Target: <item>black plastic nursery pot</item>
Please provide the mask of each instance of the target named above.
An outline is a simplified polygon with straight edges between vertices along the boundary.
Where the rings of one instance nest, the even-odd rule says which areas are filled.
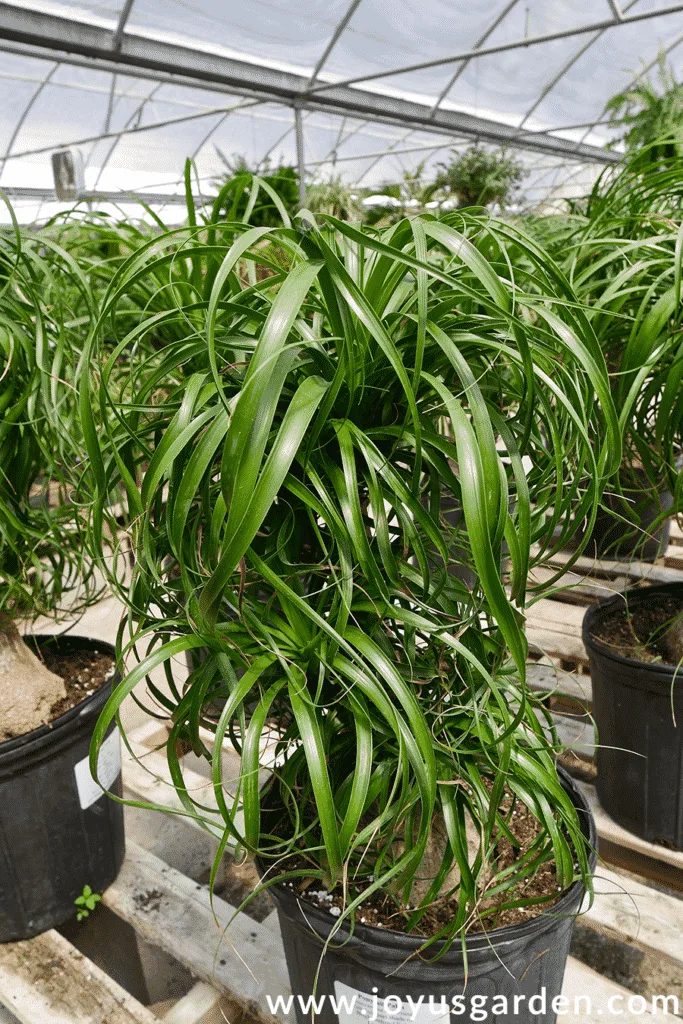
[[[631,609],[650,601],[654,595],[665,594],[683,598],[683,584],[674,583],[639,588],[601,602],[589,608],[583,620],[583,641],[589,656],[593,698],[593,712],[598,734],[597,759],[597,793],[604,810],[619,824],[644,839],[683,850],[683,671],[662,663],[649,664],[619,655],[594,638],[594,634],[614,611],[624,607],[624,598]]]
[[[667,520],[655,530],[651,529],[653,523],[663,510],[653,502],[644,509],[639,519],[638,531],[634,534],[629,526],[600,509],[584,555],[609,560],[636,560],[652,563],[663,554],[669,543],[671,521]],[[672,506],[670,501],[663,509]]]
[[[89,747],[97,719],[118,678],[114,675],[97,691],[49,725],[0,743],[0,942],[26,939],[65,922],[77,912],[74,901],[88,884],[94,892],[101,892],[115,880],[124,858],[123,806],[110,799],[93,781],[88,766]],[[119,731],[114,725],[103,742],[99,762],[99,776],[105,788],[121,796],[121,763]],[[39,648],[49,644],[60,653],[100,652],[115,657],[112,645],[82,637],[57,637],[35,636],[31,639]]]
[[[663,491],[654,498],[648,488],[647,477],[642,470],[630,471],[636,475],[634,488],[626,488],[624,493],[636,522],[628,524],[609,513],[624,514],[623,504],[615,495],[605,494],[603,500],[610,512],[599,509],[589,541],[584,553],[588,556],[615,560],[638,560],[653,563],[668,547],[670,532],[670,521],[666,520],[656,530],[652,529],[653,524],[663,512],[671,508],[673,504],[673,496],[667,491]]]
[[[338,930],[321,960],[324,942],[336,923],[329,911],[296,897],[292,890],[277,884],[268,889],[276,903],[293,994],[304,1001],[316,992],[316,1024],[395,1024],[448,1024],[448,1015],[437,1008],[445,1003],[458,1021],[481,1020],[482,1009],[488,1010],[488,1018],[525,1024],[555,1021],[552,1000],[560,995],[575,916],[580,909],[585,889],[577,881],[551,910],[528,922],[466,937],[467,961],[458,942],[440,960],[433,960],[439,946],[432,946],[422,955],[417,953],[425,940],[421,937],[358,924],[350,937],[347,925]],[[572,779],[560,769],[561,780],[579,811],[586,836],[594,850],[598,840],[590,811]],[[312,1021],[310,1006],[307,1013],[294,998],[298,1024]],[[338,1014],[329,998],[348,1000],[337,1004]],[[508,1012],[502,1012],[501,996],[507,1001]]]

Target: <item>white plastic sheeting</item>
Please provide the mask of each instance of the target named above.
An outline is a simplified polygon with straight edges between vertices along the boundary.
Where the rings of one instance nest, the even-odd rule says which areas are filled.
[[[305,165],[310,179],[339,174],[352,183],[376,187],[425,162],[426,172],[472,141],[472,133],[401,125],[396,119],[364,120],[357,113],[315,108],[315,100],[341,82],[382,97],[408,100],[429,111],[457,111],[504,126],[528,167],[524,198],[531,204],[556,195],[580,193],[601,168],[571,155],[528,151],[529,140],[540,135],[601,148],[614,136],[604,117],[605,102],[665,52],[674,69],[683,73],[683,5],[664,0],[440,0],[132,0],[100,0],[90,5],[26,1],[0,4],[0,181],[26,216],[35,216],[53,184],[49,153],[63,145],[77,145],[85,158],[87,190],[106,194],[131,191],[154,194],[178,192],[185,158],[195,158],[200,186],[210,193],[214,178],[224,170],[220,155],[243,155],[251,166],[263,161],[297,163],[294,112],[288,101],[213,84],[209,73],[200,85],[173,80],[173,74],[126,65],[127,44],[132,40],[186,46],[210,59],[214,55],[305,77],[310,89],[301,102]],[[49,13],[74,26],[74,49],[52,38],[39,38],[31,20],[32,12]],[[88,27],[108,32],[121,60],[87,56]],[[25,15],[27,31],[18,31],[15,23]]]

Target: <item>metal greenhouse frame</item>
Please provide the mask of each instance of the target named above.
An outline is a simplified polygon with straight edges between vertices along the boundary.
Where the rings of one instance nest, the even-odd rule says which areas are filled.
[[[522,0],[506,0],[473,45],[442,57],[339,79],[328,74],[327,63],[366,0],[351,0],[335,26],[310,74],[297,73],[247,54],[242,60],[222,48],[190,40],[178,41],[131,24],[136,0],[125,0],[115,21],[45,4],[0,2],[0,49],[11,54],[53,62],[17,116],[15,127],[0,158],[0,170],[10,161],[55,151],[55,143],[17,149],[17,140],[36,103],[61,66],[66,65],[108,72],[112,85],[101,124],[86,137],[61,139],[60,144],[77,145],[111,140],[97,182],[122,137],[215,117],[195,149],[196,154],[233,113],[274,103],[293,112],[282,137],[294,131],[300,172],[342,159],[336,149],[364,124],[388,125],[406,132],[389,146],[354,155],[354,159],[379,159],[388,152],[397,155],[441,149],[457,140],[480,140],[578,164],[607,164],[618,160],[619,154],[587,140],[594,129],[605,122],[599,118],[580,123],[535,127],[532,116],[575,65],[607,33],[618,33],[632,25],[683,15],[683,2],[639,10],[643,0],[630,0],[622,9],[617,0],[599,0],[603,11],[595,20],[555,31],[502,40],[495,32]],[[504,117],[480,116],[458,108],[448,97],[468,66],[484,57],[518,50],[532,55],[542,45],[575,38],[577,46],[514,124]],[[142,113],[162,85],[207,89],[217,98],[215,106],[171,118],[142,123]],[[317,112],[341,118],[338,141],[324,160],[314,161],[306,151],[304,119]],[[117,78],[130,75],[153,83],[153,89],[140,103],[123,128],[112,130],[111,121]],[[452,75],[436,97],[426,101],[386,86],[387,79],[436,68],[452,68]],[[47,196],[50,190],[14,186],[9,193],[25,198]],[[683,33],[665,42],[664,52],[672,52],[683,40]],[[174,201],[168,194],[147,194],[154,201]],[[410,147],[410,135],[421,132],[420,145]],[[92,197],[108,196],[95,188]]]

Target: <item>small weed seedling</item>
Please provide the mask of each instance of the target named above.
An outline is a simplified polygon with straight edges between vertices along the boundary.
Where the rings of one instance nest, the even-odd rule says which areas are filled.
[[[79,908],[77,912],[77,920],[80,921],[88,918],[91,911],[93,911],[101,900],[101,896],[93,892],[90,886],[86,884],[83,888],[82,894],[75,899],[74,903]]]

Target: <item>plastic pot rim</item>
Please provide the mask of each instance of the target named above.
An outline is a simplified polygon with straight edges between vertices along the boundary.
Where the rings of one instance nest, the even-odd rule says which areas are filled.
[[[83,717],[98,715],[108,698],[108,686],[115,687],[121,678],[116,662],[116,651],[114,646],[108,642],[77,634],[68,633],[56,634],[29,634],[24,635],[22,639],[35,642],[38,647],[51,643],[57,647],[70,644],[77,645],[81,648],[91,648],[110,655],[114,661],[114,671],[111,677],[104,681],[103,685],[89,696],[48,724],[0,742],[0,767],[53,741],[58,741],[76,731]]]
[[[670,682],[673,675],[683,680],[683,667],[660,662],[644,662],[634,658],[618,654],[594,636],[591,630],[600,620],[614,608],[624,607],[626,602],[639,604],[644,602],[653,593],[669,593],[680,594],[683,601],[683,580],[680,582],[662,583],[644,587],[636,587],[597,602],[588,608],[582,621],[582,641],[588,653],[608,660],[621,667],[627,666],[642,671]]]

